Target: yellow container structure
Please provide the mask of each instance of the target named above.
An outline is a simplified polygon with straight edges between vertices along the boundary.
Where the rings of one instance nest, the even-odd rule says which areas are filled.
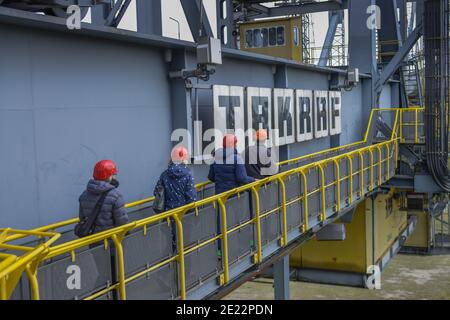
[[[261,20],[249,22],[240,23],[240,49],[246,51],[302,62],[302,44],[301,42],[302,36],[301,17],[292,17],[288,18],[281,18],[266,20]]]
[[[355,273],[364,277],[368,272],[369,266],[379,264],[385,255],[398,240],[401,234],[406,230],[408,223],[407,212],[400,210],[400,202],[391,194],[379,194],[373,201],[369,198],[357,206],[350,224],[338,219],[337,223],[345,223],[346,231],[346,236],[344,240],[318,241],[315,237],[296,250],[290,257],[290,265],[296,268],[338,272]]]

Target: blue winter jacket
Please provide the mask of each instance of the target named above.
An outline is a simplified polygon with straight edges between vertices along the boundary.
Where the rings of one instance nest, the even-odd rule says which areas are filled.
[[[247,184],[255,181],[255,179],[248,176],[246,170],[244,162],[240,155],[238,154],[236,149],[231,149],[218,149],[215,153],[215,162],[210,167],[208,178],[210,181],[215,182],[215,190],[216,194],[219,194],[245,184]]]
[[[156,185],[163,184],[165,192],[165,210],[173,209],[190,203],[196,201],[197,195],[193,177],[191,172],[187,166],[183,164],[177,164],[171,163],[168,168],[161,175]],[[156,195],[156,188],[155,186],[154,194]]]
[[[90,215],[95,207],[98,200],[103,192],[108,192],[95,222],[94,233],[100,232],[111,228],[126,224],[129,222],[128,214],[125,208],[125,203],[122,195],[119,190],[109,183],[104,181],[90,180],[85,191],[81,195],[79,198],[79,216],[81,221],[85,217]]]

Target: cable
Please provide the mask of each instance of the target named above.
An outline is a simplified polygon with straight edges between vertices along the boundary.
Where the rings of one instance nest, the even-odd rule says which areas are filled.
[[[449,91],[450,87],[449,79],[450,75],[449,28],[449,4],[448,0],[429,0],[425,2],[425,28],[424,32],[425,48],[425,84],[426,88],[425,103],[425,120],[426,154],[427,162],[429,170],[437,184],[446,192],[450,192],[450,176],[448,166],[448,153],[449,149],[448,136],[450,125]]]

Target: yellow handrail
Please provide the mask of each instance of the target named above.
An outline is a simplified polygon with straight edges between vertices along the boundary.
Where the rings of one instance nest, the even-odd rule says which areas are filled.
[[[261,217],[276,213],[279,209],[282,214],[282,230],[280,246],[287,245],[286,205],[286,190],[284,186],[284,179],[293,175],[301,175],[303,184],[303,194],[293,201],[303,201],[303,233],[309,229],[308,208],[308,197],[320,191],[321,196],[321,205],[320,220],[324,221],[327,217],[326,204],[326,189],[335,184],[338,195],[336,202],[337,211],[342,207],[340,203],[340,185],[342,181],[348,180],[350,189],[348,205],[354,203],[353,192],[353,176],[360,174],[360,198],[365,193],[364,178],[364,171],[371,170],[369,190],[375,188],[373,170],[376,165],[379,171],[378,184],[389,178],[389,162],[392,158],[397,159],[398,148],[397,127],[398,121],[401,117],[402,109],[388,109],[396,112],[396,118],[391,139],[377,144],[350,151],[333,157],[298,167],[234,189],[219,195],[212,196],[181,207],[122,226],[104,231],[85,238],[73,240],[56,246],[51,246],[61,234],[55,233],[49,233],[44,230],[53,230],[75,222],[79,219],[72,219],[48,226],[28,231],[29,235],[37,235],[51,237],[49,241],[20,258],[8,257],[8,266],[4,266],[4,262],[0,263],[0,298],[8,297],[3,290],[8,274],[24,266],[28,269],[32,261],[35,268],[43,261],[64,254],[69,253],[75,256],[75,250],[83,247],[110,239],[114,242],[117,253],[116,257],[119,271],[118,283],[97,292],[86,299],[93,299],[112,290],[117,290],[122,300],[126,298],[126,284],[145,274],[176,260],[179,266],[179,276],[180,298],[185,299],[187,294],[186,281],[184,267],[184,259],[185,255],[213,241],[221,239],[222,243],[222,255],[223,273],[220,277],[222,286],[230,281],[228,249],[228,236],[237,230],[250,223],[255,224],[256,234],[256,251],[254,264],[262,263],[263,258],[261,232]],[[147,225],[171,218],[176,222],[178,249],[177,255],[130,276],[126,279],[124,271],[123,249],[121,244],[123,237],[128,231],[143,228],[145,233]],[[221,219],[221,234],[215,237],[204,241],[186,250],[183,237],[183,215],[190,210],[196,210],[205,205],[219,203]],[[230,197],[246,191],[250,192],[254,195],[255,203],[255,217],[229,231],[227,226],[225,201]],[[282,192],[281,205],[274,210],[261,214],[259,204],[259,188],[272,182],[280,183]],[[305,170],[318,169],[322,184],[316,189],[309,192]],[[330,162],[334,162],[336,169],[336,182],[326,186],[325,179],[324,166]],[[346,177],[341,177],[339,171],[339,164],[342,159],[347,159],[351,169]],[[13,241],[27,236],[26,231],[9,236],[2,235],[3,242]],[[138,206],[152,201],[153,197],[127,204],[128,208]],[[360,170],[353,172],[352,161],[353,156],[359,157],[360,165]],[[38,283],[34,280],[33,289],[33,298],[39,298]],[[368,151],[370,155],[370,164],[364,165],[364,154]],[[373,152],[374,148],[378,149],[379,160],[374,164]],[[385,167],[388,172],[382,176],[382,162],[388,162]],[[210,183],[206,182],[196,186],[199,190]],[[383,160],[381,149],[386,148],[386,156]],[[346,148],[354,144],[332,149],[326,151]],[[304,156],[290,161],[297,161],[308,156]],[[373,115],[378,109],[374,109],[371,113],[371,120]],[[395,150],[391,156],[389,150]],[[315,154],[325,153],[323,151]]]

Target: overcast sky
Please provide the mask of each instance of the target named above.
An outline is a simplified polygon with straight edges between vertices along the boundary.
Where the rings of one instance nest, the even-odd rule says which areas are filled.
[[[163,35],[167,37],[178,38],[178,24],[169,18],[174,18],[180,22],[180,29],[181,39],[191,41],[193,40],[188,24],[180,3],[180,0],[164,0],[162,3],[162,19]],[[322,46],[328,25],[328,13],[323,13],[313,14],[314,30],[315,46],[318,47]],[[122,22],[120,23],[119,28],[136,31],[137,27],[136,18],[136,0],[132,0],[131,4],[123,18]],[[216,10],[216,0],[204,0],[203,2],[208,17],[212,26],[216,26],[216,18],[215,14]],[[213,27],[214,36],[216,36],[216,28]],[[89,21],[89,17],[87,17],[86,21]]]

